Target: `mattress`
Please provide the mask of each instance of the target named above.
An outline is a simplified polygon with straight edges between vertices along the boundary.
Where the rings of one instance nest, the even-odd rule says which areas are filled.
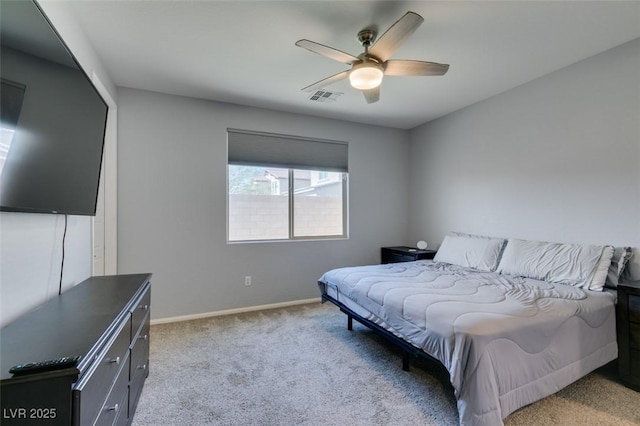
[[[439,360],[448,370],[455,394],[461,425],[499,425],[506,416],[519,408],[552,394],[617,357],[615,318],[615,296],[605,292],[596,292],[571,286],[476,270],[430,260],[404,263],[341,268],[327,272],[319,280],[321,291]]]

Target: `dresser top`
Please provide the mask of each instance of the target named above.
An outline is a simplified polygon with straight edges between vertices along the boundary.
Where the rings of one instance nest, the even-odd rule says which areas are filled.
[[[0,379],[4,380],[13,377],[8,371],[13,365],[77,355],[85,357],[95,348],[96,342],[101,343],[104,335],[125,315],[130,304],[135,297],[144,290],[145,284],[149,281],[151,274],[134,274],[92,277],[66,291],[61,295],[53,298],[0,329]]]

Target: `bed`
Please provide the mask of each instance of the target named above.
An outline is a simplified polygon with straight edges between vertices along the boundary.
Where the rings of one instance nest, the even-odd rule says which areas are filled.
[[[332,302],[348,315],[350,326],[352,317],[389,337],[405,349],[405,353],[418,352],[439,361],[448,372],[455,394],[461,425],[500,425],[505,417],[519,408],[552,394],[617,357],[615,318],[615,292],[604,288],[606,283],[619,278],[631,253],[631,249],[616,249],[611,246],[596,246],[499,239],[450,232],[445,238],[434,260],[341,268],[326,272],[318,281],[323,300]]]

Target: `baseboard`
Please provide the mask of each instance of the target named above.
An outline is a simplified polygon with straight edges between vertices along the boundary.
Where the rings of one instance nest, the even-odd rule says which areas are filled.
[[[219,316],[251,312],[265,310],[280,308],[299,305],[315,303],[320,303],[322,298],[313,298],[311,299],[307,299],[263,305],[232,309],[189,315],[179,316],[166,318],[154,319],[150,321],[151,325],[163,324],[200,319]]]

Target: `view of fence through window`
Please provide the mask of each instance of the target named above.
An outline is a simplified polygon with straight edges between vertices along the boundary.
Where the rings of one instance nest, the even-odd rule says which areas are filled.
[[[312,237],[342,237],[345,233],[343,196],[344,186],[344,173],[307,170],[292,170],[284,168],[257,167],[238,165],[229,165],[228,187],[229,205],[229,241],[242,241],[271,240]]]

